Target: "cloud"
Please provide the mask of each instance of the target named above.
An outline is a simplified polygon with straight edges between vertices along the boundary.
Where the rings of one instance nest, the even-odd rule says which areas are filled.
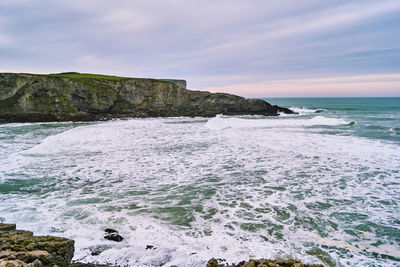
[[[144,77],[186,78],[192,87],[205,88],[231,86],[233,80],[239,84],[261,83],[265,81],[295,78],[350,75],[351,76],[400,72],[400,51],[397,47],[400,39],[397,33],[400,5],[399,1],[330,1],[323,2],[315,0],[293,1],[265,1],[261,0],[247,1],[207,0],[203,1],[187,0],[156,0],[152,1],[104,0],[70,1],[36,0],[5,0],[0,2],[0,69],[19,69],[32,72],[78,71],[107,73],[126,76]]]
[[[5,34],[0,32],[0,49],[2,46],[9,45],[12,43],[12,39],[8,36]]]
[[[212,92],[226,92],[251,97],[285,97],[318,96],[323,97],[346,96],[400,96],[400,73],[398,74],[368,75],[350,76],[326,77],[300,79],[274,80],[252,83],[234,84],[227,86],[216,87],[211,89]]]
[[[282,39],[289,38],[298,38],[299,36],[314,34],[321,31],[325,32],[334,30],[346,26],[352,27],[355,24],[364,22],[369,19],[379,16],[386,13],[393,13],[400,9],[400,2],[396,1],[391,1],[387,2],[382,2],[378,4],[373,2],[367,2],[363,5],[348,4],[343,6],[319,10],[314,12],[287,17],[272,22],[268,20],[263,23],[255,25],[256,30],[250,31],[250,33],[242,32],[241,31],[231,36],[223,36],[226,40],[221,40],[214,46],[210,46],[200,50],[192,51],[188,54],[183,56],[190,57],[197,56],[214,55],[222,53],[231,53],[244,47],[250,47],[255,44],[265,44],[265,42],[275,42]]]

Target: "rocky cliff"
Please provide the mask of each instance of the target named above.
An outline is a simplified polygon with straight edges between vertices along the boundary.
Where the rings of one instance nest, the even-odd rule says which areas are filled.
[[[188,90],[183,87],[187,83],[182,80],[141,79],[89,74],[70,73],[46,75],[5,73],[0,73],[0,122],[21,122],[95,120],[125,117],[199,116],[210,117],[219,114],[234,115],[247,114],[275,116],[280,112],[287,113],[293,113],[291,110],[271,105],[263,100],[247,99],[238,96],[227,94]]]

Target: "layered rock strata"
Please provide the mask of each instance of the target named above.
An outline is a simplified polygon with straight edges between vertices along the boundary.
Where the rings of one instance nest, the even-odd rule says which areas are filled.
[[[129,117],[158,117],[181,116],[196,116],[211,117],[218,114],[233,115],[244,115],[242,114],[276,116],[280,113],[293,113],[290,109],[272,105],[260,99],[249,99],[229,94],[187,90],[183,86],[186,82],[179,80],[169,80],[125,78],[110,76],[76,74],[54,75],[20,74],[12,73],[0,73],[0,122],[32,122],[55,121],[82,121]]]
[[[32,232],[21,230],[16,230],[16,224],[0,224],[0,266],[3,267],[26,267],[55,266],[67,266],[70,262],[74,253],[74,241],[69,239],[51,236],[34,236]]]

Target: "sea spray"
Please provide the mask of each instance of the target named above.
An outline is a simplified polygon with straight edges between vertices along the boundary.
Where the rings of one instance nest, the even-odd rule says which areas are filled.
[[[17,222],[20,227],[32,230],[38,234],[50,234],[69,237],[77,241],[74,260],[134,266],[175,265],[182,266],[203,266],[212,257],[226,259],[230,262],[238,262],[251,258],[295,258],[307,263],[319,263],[352,266],[394,266],[398,261],[398,207],[400,191],[398,184],[400,161],[398,136],[391,135],[390,128],[399,128],[392,119],[389,129],[385,121],[370,120],[369,124],[383,127],[368,129],[364,120],[352,111],[329,111],[331,107],[322,104],[314,109],[324,108],[323,115],[315,113],[285,117],[219,116],[211,119],[197,118],[165,118],[118,120],[98,123],[37,124],[1,126],[0,175],[0,214],[7,222]],[[117,229],[125,239],[118,243],[103,239],[105,228]],[[98,255],[92,255],[91,247],[102,246],[108,247]],[[146,249],[149,244],[157,249]],[[357,123],[352,126],[347,125],[353,121]]]

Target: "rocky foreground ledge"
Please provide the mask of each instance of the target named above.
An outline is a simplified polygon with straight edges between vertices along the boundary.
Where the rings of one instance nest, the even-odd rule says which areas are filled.
[[[50,236],[33,236],[33,233],[29,231],[16,230],[16,224],[0,224],[0,267],[6,267],[29,266],[29,267],[52,266],[67,266],[72,260],[74,252],[74,241],[69,239]]]
[[[279,107],[258,99],[247,99],[235,95],[220,93],[212,93],[204,91],[194,91],[186,89],[186,80],[174,80],[131,78],[91,74],[67,73],[43,75],[35,74],[0,73],[0,122],[35,122],[58,121],[87,121],[129,117],[157,117],[192,116],[212,117],[218,114],[231,115],[256,115],[277,116],[280,112],[290,114],[295,113],[287,108]]]
[[[21,230],[16,230],[16,224],[6,224],[0,223],[0,267],[45,267],[49,266],[70,267],[110,267],[112,266],[81,263],[71,263],[74,252],[74,241],[66,238],[50,236],[34,236],[32,232]],[[244,261],[236,264],[231,265],[227,264],[225,260],[210,259],[205,267],[220,267],[224,266],[229,267],[324,267],[321,265],[305,265],[298,261],[294,260],[267,260],[265,259]],[[115,230],[110,233],[115,235]],[[109,239],[115,241],[119,240]]]

